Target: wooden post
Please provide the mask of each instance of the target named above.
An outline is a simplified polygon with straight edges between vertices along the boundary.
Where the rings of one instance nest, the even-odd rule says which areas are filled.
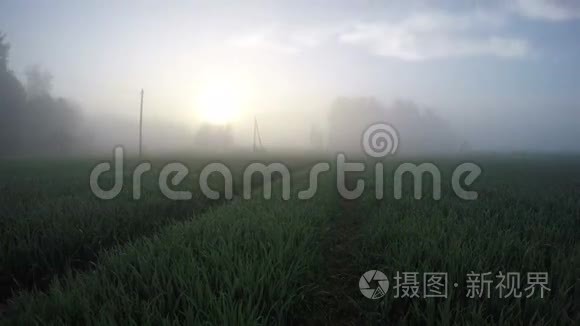
[[[254,125],[253,144],[253,148],[254,152],[259,151],[257,150],[262,150],[262,146],[263,148],[261,137],[257,120],[256,116],[254,119]]]
[[[139,156],[141,159],[142,155],[142,131],[143,105],[144,91],[142,88],[141,92],[140,109],[139,132]]]
[[[253,152],[256,152],[256,130],[257,122],[256,117],[254,117],[253,140]]]

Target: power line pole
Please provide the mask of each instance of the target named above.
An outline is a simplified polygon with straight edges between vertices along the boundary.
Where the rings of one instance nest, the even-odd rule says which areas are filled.
[[[256,152],[258,148],[258,143],[261,150],[263,146],[262,143],[261,136],[259,130],[257,119],[258,118],[254,117],[254,124],[253,143],[253,151]]]
[[[256,130],[257,122],[256,117],[254,117],[253,140],[253,152],[256,152]]]
[[[259,145],[259,149],[261,150],[265,149],[263,147],[261,136],[261,134],[259,128],[259,126],[257,120],[256,121],[256,126],[258,141]]]
[[[143,105],[144,91],[142,88],[141,92],[140,103],[140,112],[139,131],[139,156],[141,159],[142,155],[142,127],[143,109]]]

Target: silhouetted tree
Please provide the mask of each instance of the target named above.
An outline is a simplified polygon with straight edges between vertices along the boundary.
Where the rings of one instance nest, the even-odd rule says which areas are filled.
[[[386,107],[374,98],[339,98],[332,104],[329,120],[329,148],[333,150],[362,153],[362,136],[364,132],[370,125],[381,122],[386,122],[393,126],[397,131],[401,146],[398,147],[398,151],[408,153],[431,152],[446,152],[457,151],[460,142],[448,123],[430,110],[420,110],[412,101],[397,101],[390,107]]]
[[[15,153],[21,145],[20,127],[22,120],[21,113],[24,108],[26,96],[24,89],[18,80],[8,68],[8,57],[10,46],[5,40],[5,36],[0,33],[0,155],[7,155]]]
[[[324,137],[323,133],[318,126],[314,125],[311,126],[310,135],[310,143],[313,148],[319,149],[323,148],[324,144]]]
[[[7,68],[8,63],[9,45],[5,40],[5,35],[1,33],[0,34],[0,69],[2,69],[6,70]]]
[[[44,96],[49,96],[51,92],[52,86],[52,75],[47,71],[38,65],[34,65],[27,68],[25,73],[26,77],[26,91],[29,98],[32,98]]]
[[[328,146],[330,150],[334,150],[352,152],[362,152],[361,141],[363,132],[367,127],[376,122],[385,121],[386,114],[384,108],[376,99],[371,97],[351,98],[346,98],[342,97],[335,100],[331,107],[329,119],[329,125]]]
[[[52,155],[57,154],[66,154],[74,149],[79,117],[78,112],[70,102],[61,98],[55,99],[48,95],[42,95],[29,98],[27,105],[24,122],[22,126],[26,131],[23,135],[23,140],[27,153]]]
[[[74,148],[77,130],[80,118],[78,111],[69,101],[61,98],[54,98],[51,94],[52,75],[38,66],[33,66],[26,70],[26,90],[8,67],[9,45],[5,40],[5,36],[0,33],[0,155],[33,154],[58,154],[70,152]]]

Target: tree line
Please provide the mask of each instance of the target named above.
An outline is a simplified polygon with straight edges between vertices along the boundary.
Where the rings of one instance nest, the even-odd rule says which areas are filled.
[[[25,73],[25,84],[19,80],[9,66],[9,58],[10,46],[4,34],[0,33],[0,156],[33,155],[54,155],[70,153],[78,146],[75,135],[79,124],[80,116],[79,110],[67,99],[56,97],[51,94],[51,87],[52,77],[50,73],[38,66],[30,66]]]

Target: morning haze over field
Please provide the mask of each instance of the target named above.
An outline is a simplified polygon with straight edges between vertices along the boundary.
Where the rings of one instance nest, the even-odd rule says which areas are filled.
[[[0,325],[580,325],[580,42],[580,2],[575,0],[401,1],[147,1],[0,0]]]
[[[64,97],[74,110],[76,123],[69,131],[80,144],[74,150],[109,152],[116,143],[136,148],[139,112],[139,91],[145,89],[144,116],[144,147],[150,150],[191,148],[204,124],[229,124],[235,146],[251,148],[253,121],[257,117],[265,145],[271,148],[309,148],[313,131],[323,134],[323,144],[331,143],[329,116],[337,98],[374,98],[377,105],[392,111],[386,118],[419,115],[425,120],[437,119],[437,129],[445,129],[455,140],[444,149],[453,151],[466,141],[473,150],[496,151],[578,151],[580,112],[580,78],[575,69],[580,48],[576,41],[580,26],[580,6],[572,1],[484,1],[459,4],[454,1],[360,2],[219,2],[176,1],[169,5],[155,1],[88,2],[64,1],[4,1],[0,13],[0,30],[5,35],[3,42],[10,45],[7,67],[27,90],[35,87],[26,72],[32,69],[51,77],[45,84],[52,97]],[[418,124],[404,128],[430,133],[442,131]]]

